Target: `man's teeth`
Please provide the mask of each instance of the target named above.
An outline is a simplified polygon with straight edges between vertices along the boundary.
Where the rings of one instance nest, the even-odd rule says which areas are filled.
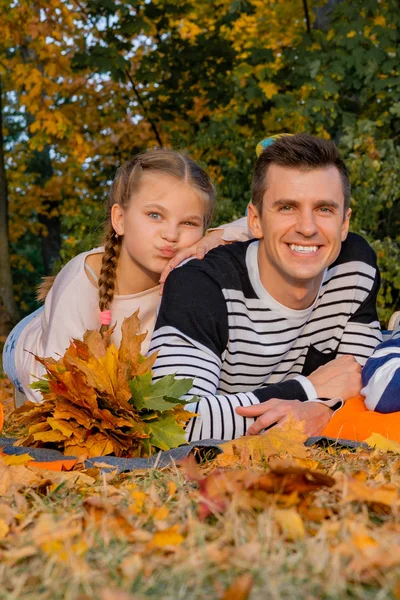
[[[292,244],[290,244],[290,247],[293,251],[307,253],[312,253],[317,251],[318,250],[318,246],[304,246]]]

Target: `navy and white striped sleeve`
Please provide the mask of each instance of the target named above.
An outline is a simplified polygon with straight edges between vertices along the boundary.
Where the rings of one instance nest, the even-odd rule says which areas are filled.
[[[252,405],[275,397],[289,399],[307,400],[308,396],[300,382],[294,379],[246,392],[218,394],[222,357],[228,341],[228,321],[226,304],[220,287],[206,272],[184,266],[172,272],[166,282],[158,316],[149,351],[159,351],[153,370],[153,382],[167,374],[175,374],[179,377],[194,378],[194,385],[187,397],[197,395],[203,398],[188,408],[199,415],[188,424],[187,435],[188,441],[211,438],[228,440],[244,435],[255,419],[240,417],[235,411],[235,407]]]
[[[339,346],[337,355],[353,355],[361,365],[365,365],[366,361],[371,355],[377,345],[382,341],[382,337],[376,307],[377,297],[380,285],[380,274],[376,262],[375,254],[370,248],[369,264],[363,264],[363,271],[360,275],[358,284],[355,289],[356,297],[368,291],[368,294],[354,313],[350,317],[343,332]]]
[[[369,410],[384,413],[400,412],[400,327],[393,333],[392,338],[380,344],[366,363],[362,371],[362,376],[363,386],[361,393],[365,398],[365,404]]]

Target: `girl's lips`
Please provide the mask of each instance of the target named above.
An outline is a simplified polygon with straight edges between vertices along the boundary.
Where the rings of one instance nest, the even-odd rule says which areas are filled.
[[[165,247],[166,248],[160,248],[159,251],[163,256],[168,257],[173,257],[176,253],[176,251],[174,249]]]

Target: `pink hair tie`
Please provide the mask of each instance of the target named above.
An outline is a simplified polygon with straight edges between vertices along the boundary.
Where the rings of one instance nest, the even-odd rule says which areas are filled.
[[[111,310],[105,310],[100,312],[100,321],[101,325],[110,325],[111,321],[111,314],[112,316]]]

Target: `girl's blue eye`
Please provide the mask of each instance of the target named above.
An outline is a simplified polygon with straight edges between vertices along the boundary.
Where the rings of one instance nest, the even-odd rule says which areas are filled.
[[[200,226],[198,224],[198,223],[188,221],[183,223],[185,225],[196,227]]]
[[[161,217],[162,216],[158,213],[156,212],[152,212],[148,214],[149,217],[154,220],[159,220]]]

